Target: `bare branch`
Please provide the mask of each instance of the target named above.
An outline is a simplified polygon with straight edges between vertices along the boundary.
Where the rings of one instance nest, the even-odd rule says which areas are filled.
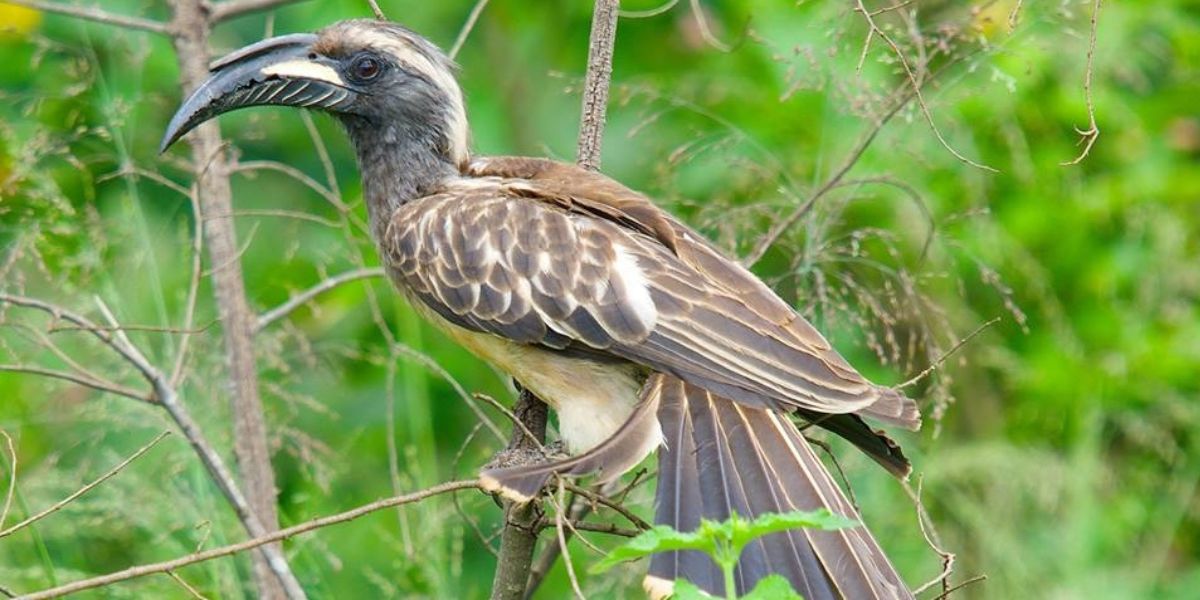
[[[14,442],[10,435],[4,430],[0,429],[0,436],[4,437],[9,455],[10,462],[9,485],[5,497],[5,501],[2,508],[0,508],[0,527],[2,527],[10,512],[17,484],[17,479],[18,459]]]
[[[386,16],[378,4],[377,0],[366,0],[375,17],[379,20],[387,20]]]
[[[601,163],[601,152],[606,111],[612,72],[612,61],[618,17],[619,0],[595,0],[590,39],[587,72],[585,77],[577,155],[577,161],[579,165],[590,170],[598,170]]]
[[[316,285],[294,296],[279,306],[262,314],[257,318],[254,328],[255,333],[260,332],[269,325],[289,314],[322,293],[329,291],[343,284],[362,279],[385,276],[385,270],[378,267],[352,270],[323,280]]]
[[[4,0],[0,3],[16,5],[46,12],[64,15],[104,24],[167,35],[171,33],[169,26],[159,21],[111,13],[98,8],[86,7],[40,0]]]
[[[24,596],[24,600],[42,600],[59,597],[84,590],[97,588],[132,579],[176,570],[186,566],[254,549],[315,530],[353,520],[380,510],[421,501],[437,495],[467,489],[479,489],[479,483],[474,479],[442,483],[414,493],[384,499],[344,512],[316,519],[238,543],[197,553],[167,561],[133,567],[107,575],[79,581]]]
[[[949,581],[956,559],[956,555],[942,549],[941,540],[921,499],[923,480],[918,478],[918,485],[915,491],[907,481],[902,482],[903,488],[916,508],[919,526],[928,545],[943,559],[943,571],[932,580],[912,591],[914,596],[920,594],[934,585],[941,583],[944,596],[950,593]]]
[[[269,10],[290,4],[294,4],[305,0],[226,0],[216,4],[212,7],[211,22],[215,24],[252,12]]]
[[[32,366],[0,364],[0,372],[12,372],[29,374],[67,381],[100,391],[109,393],[151,404],[156,404],[153,397],[143,392],[123,386],[66,371],[61,371]]]
[[[253,341],[255,317],[248,303],[234,222],[227,219],[205,219],[203,224],[206,246],[212,268],[211,281],[223,332],[225,366],[229,384],[235,455],[246,491],[242,508],[249,508],[254,518],[242,521],[248,526],[259,525],[249,535],[256,536],[278,528],[277,492],[268,443],[264,410],[258,387],[257,359]],[[172,0],[172,41],[184,91],[197,89],[209,76],[209,36],[215,21],[251,10],[260,10],[279,4],[254,0],[232,0],[211,10],[206,0]],[[232,213],[230,162],[216,122],[208,122],[198,127],[189,139],[192,149],[192,169],[196,179],[196,196],[205,215],[220,215]],[[263,555],[255,558],[255,580],[260,596],[272,600],[284,596],[294,599],[306,597],[303,590],[284,559],[281,546],[266,546]]]
[[[618,15],[622,18],[632,18],[636,19],[645,18],[649,18],[663,14],[669,11],[677,5],[680,0],[670,0],[658,7],[639,11],[633,10],[620,10]]]
[[[82,316],[58,306],[36,299],[0,293],[0,302],[36,309],[51,315],[55,320],[64,320],[80,326],[85,331],[111,348],[136,368],[153,387],[155,400],[164,407],[195,451],[216,485],[230,504],[249,535],[260,536],[267,533],[262,524],[252,512],[246,499],[220,455],[210,443],[180,401],[166,376],[153,367],[140,352],[129,343],[120,328],[111,333]],[[296,581],[278,547],[268,546],[261,550],[272,571],[282,580]],[[288,586],[300,594],[294,598],[304,598],[303,592],[297,582]],[[100,303],[101,309],[107,312],[107,307]]]
[[[1076,132],[1081,136],[1081,142],[1085,144],[1083,150],[1075,159],[1060,164],[1064,166],[1078,165],[1083,159],[1087,157],[1101,133],[1096,121],[1092,87],[1092,83],[1094,70],[1093,63],[1096,45],[1098,24],[1098,16],[1101,6],[1101,0],[1095,0],[1090,19],[1090,29],[1089,46],[1087,54],[1084,86],[1086,107],[1089,120],[1088,129],[1082,130],[1076,128]]]
[[[7,537],[61,509],[125,469],[128,465],[142,456],[170,434],[170,430],[162,432],[127,458],[98,478],[87,484],[65,498],[45,509],[6,529],[0,530],[0,539]]]
[[[461,50],[466,40],[474,28],[482,12],[486,7],[489,0],[477,0],[460,31],[448,55],[453,60]]]

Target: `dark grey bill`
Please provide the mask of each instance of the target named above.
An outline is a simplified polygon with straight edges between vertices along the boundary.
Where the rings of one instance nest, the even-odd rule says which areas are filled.
[[[335,67],[333,61],[313,54],[311,48],[318,38],[312,34],[291,34],[264,40],[238,50],[212,63],[211,68],[212,75],[181,105],[168,126],[160,145],[160,152],[164,152],[181,137],[200,124],[221,114],[244,107],[267,105],[281,105],[330,109],[352,100],[357,92],[325,81],[266,74],[270,66],[293,60],[309,60]]]

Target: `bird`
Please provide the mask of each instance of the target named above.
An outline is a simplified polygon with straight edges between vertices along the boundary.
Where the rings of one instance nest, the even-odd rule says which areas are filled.
[[[848,440],[897,477],[906,478],[912,467],[897,444],[865,419],[914,430],[921,424],[918,405],[899,391],[869,382],[801,315],[744,266],[643,195],[598,172],[546,158],[474,155],[457,67],[434,43],[396,22],[357,19],[337,22],[316,32],[284,35],[254,43],[213,62],[208,77],[180,106],[163,134],[161,153],[201,123],[238,108],[271,105],[316,109],[336,117],[350,138],[362,179],[368,227],[388,276],[416,311],[456,342],[509,375],[557,412],[560,434],[569,456],[529,464],[484,469],[479,477],[483,488],[520,503],[532,500],[552,476],[592,476],[610,482],[657,451],[658,473],[654,523],[689,532],[707,520],[824,508],[859,521],[858,526],[832,531],[803,529],[769,535],[750,544],[740,558],[734,583],[741,595],[770,573],[784,576],[804,598],[913,598],[910,591],[795,422],[824,428]],[[704,554],[684,550],[654,555],[642,585],[651,597],[666,597],[677,579],[685,579],[714,595],[726,594],[722,572]]]

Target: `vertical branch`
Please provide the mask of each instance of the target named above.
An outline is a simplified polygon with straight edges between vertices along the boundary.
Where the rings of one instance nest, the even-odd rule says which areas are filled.
[[[492,600],[523,600],[525,593],[538,534],[539,504],[536,500],[521,505],[510,501],[505,502],[505,518],[498,561],[491,594]],[[545,437],[548,410],[546,404],[527,390],[523,390],[514,409],[516,420],[508,447],[508,451],[521,450],[537,451],[540,447]],[[527,430],[537,438],[533,440],[523,432]]]
[[[577,163],[591,171],[599,169],[606,110],[611,78],[613,53],[620,0],[596,0],[594,7],[587,70],[583,93]],[[538,502],[532,501],[523,505],[505,502],[505,522],[491,598],[495,600],[523,600],[529,582],[540,517]],[[544,440],[547,414],[546,404],[524,389],[514,411],[517,417],[508,449],[538,449]],[[535,441],[521,431],[527,431],[538,437]]]
[[[598,170],[601,162],[601,149],[612,70],[612,63],[620,0],[596,0],[594,8],[590,38],[587,70],[583,94],[580,130],[577,151],[577,163],[588,170]]]
[[[274,475],[270,459],[263,408],[258,391],[258,382],[253,340],[256,319],[247,302],[233,219],[215,216],[232,214],[230,168],[217,125],[212,122],[200,126],[191,139],[197,182],[197,197],[203,214],[214,215],[205,221],[203,228],[212,269],[213,288],[222,325],[231,397],[235,452],[248,502],[252,511],[267,532],[278,529]],[[172,0],[172,39],[178,61],[182,86],[189,91],[195,89],[207,78],[209,57],[208,37],[216,16],[204,0]],[[255,555],[255,577],[260,596],[271,599],[285,597],[285,591],[265,560]]]

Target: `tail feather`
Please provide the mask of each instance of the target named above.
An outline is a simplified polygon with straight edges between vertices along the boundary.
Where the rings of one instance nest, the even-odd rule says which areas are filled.
[[[744,407],[669,377],[663,385],[658,414],[668,445],[659,452],[660,481],[656,505],[656,522],[687,531],[697,527],[701,518],[723,520],[734,510],[748,518],[762,513],[825,508],[857,520],[859,516],[794,425],[777,412]],[[767,536],[746,548],[740,560],[737,582],[738,594],[748,592],[758,580],[772,572],[785,576],[805,598],[913,598],[867,528],[861,526],[837,531],[796,530]],[[656,556],[651,562],[647,588],[656,591],[668,590],[667,583],[683,577],[712,594],[724,595],[723,581],[717,566],[701,554],[669,553]]]

